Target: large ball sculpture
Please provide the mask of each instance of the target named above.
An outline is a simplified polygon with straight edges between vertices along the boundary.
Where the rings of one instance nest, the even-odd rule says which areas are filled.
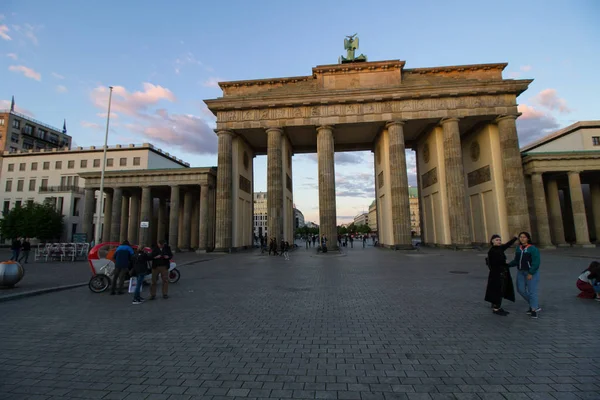
[[[0,263],[0,287],[12,287],[18,283],[24,276],[25,272],[24,268],[17,262],[13,261],[5,261]]]

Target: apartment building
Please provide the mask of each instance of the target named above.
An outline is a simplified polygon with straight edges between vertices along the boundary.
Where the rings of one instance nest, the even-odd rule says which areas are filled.
[[[267,192],[256,192],[253,194],[254,208],[254,216],[253,231],[254,235],[258,237],[267,235],[267,225],[268,227],[267,218]]]

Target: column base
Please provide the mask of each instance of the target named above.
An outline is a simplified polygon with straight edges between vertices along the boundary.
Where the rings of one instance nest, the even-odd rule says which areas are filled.
[[[537,246],[541,249],[555,249],[558,247],[553,244],[540,244]]]
[[[206,249],[201,249],[199,248],[195,250],[196,254],[203,254],[208,252],[208,250]]]
[[[560,243],[555,245],[559,248],[567,248],[572,246],[568,243]]]
[[[573,247],[584,248],[596,248],[596,245],[591,243],[588,243],[578,244],[577,243],[573,245]]]

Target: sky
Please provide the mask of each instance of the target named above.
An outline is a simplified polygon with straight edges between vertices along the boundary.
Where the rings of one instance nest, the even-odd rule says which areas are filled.
[[[580,120],[600,120],[598,66],[600,62],[600,1],[507,1],[497,2],[467,1],[335,1],[331,0],[275,1],[222,1],[89,0],[82,2],[59,0],[0,0],[0,109],[9,108],[11,96],[15,95],[16,110],[59,128],[65,118],[74,146],[103,145],[108,101],[108,86],[114,86],[108,145],[149,142],[195,166],[217,166],[217,139],[214,132],[215,118],[202,101],[223,95],[216,82],[224,81],[310,75],[313,66],[336,63],[343,51],[343,36],[358,33],[361,52],[371,61],[400,59],[406,61],[405,68],[507,62],[504,78],[534,79],[528,90],[518,98],[520,117],[517,123],[521,145]],[[374,200],[373,156],[370,152],[336,153],[337,223],[348,223]],[[308,221],[318,222],[317,157],[303,154],[293,157],[294,202]],[[266,156],[255,157],[255,191],[266,191]],[[407,152],[409,184],[416,185],[414,154]]]

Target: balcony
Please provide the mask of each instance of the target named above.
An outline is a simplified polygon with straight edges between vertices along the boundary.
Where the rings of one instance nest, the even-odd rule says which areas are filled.
[[[40,186],[38,193],[53,193],[68,192],[83,195],[84,193],[84,189],[80,187],[72,185],[66,185],[62,186]]]

